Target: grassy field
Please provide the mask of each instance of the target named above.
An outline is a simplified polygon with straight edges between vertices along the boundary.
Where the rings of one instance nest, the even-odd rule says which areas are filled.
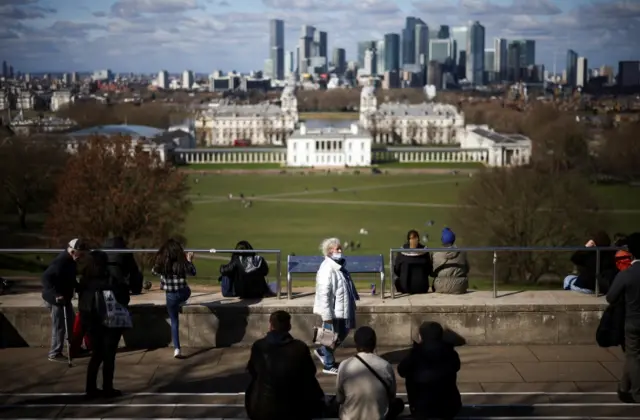
[[[359,120],[359,112],[301,112],[299,116],[300,121],[316,119],[321,120],[353,120],[355,121]]]
[[[219,249],[233,248],[238,240],[248,240],[256,248],[282,249],[284,274],[286,267],[286,255],[294,252],[298,255],[317,255],[320,241],[328,236],[336,236],[345,241],[352,241],[360,245],[359,249],[347,250],[348,254],[383,254],[387,261],[389,247],[401,246],[409,229],[416,229],[430,238],[427,243],[437,247],[442,227],[449,226],[455,231],[452,214],[459,197],[459,190],[471,180],[465,175],[343,175],[318,173],[307,175],[289,173],[285,175],[260,175],[202,174],[194,175],[190,197],[194,204],[186,226],[185,234],[190,248]],[[640,195],[632,187],[594,187],[603,209],[614,209],[640,210]],[[228,260],[228,255],[218,254],[197,255],[198,276],[196,283],[216,286],[219,266]],[[21,258],[2,256],[0,260],[0,275],[40,271],[42,262],[31,256]],[[638,214],[620,213],[614,215],[612,230],[627,232],[638,229]],[[474,271],[471,277],[471,286],[480,289],[491,288],[490,274]],[[365,288],[371,283],[379,281],[379,276],[356,276],[360,287]],[[313,282],[307,277],[296,277],[293,285],[308,286]],[[465,241],[464,232],[457,231],[459,245],[473,245]],[[275,275],[275,255],[265,255]],[[240,194],[252,202],[251,207],[245,207],[239,198]],[[556,286],[534,285],[520,287],[516,288],[547,288]],[[367,229],[368,235],[359,234],[360,229]]]
[[[387,162],[372,165],[372,167],[377,167],[383,169],[478,169],[484,167],[483,163],[475,162],[418,162],[412,163]],[[184,170],[224,170],[233,169],[237,170],[278,169],[288,169],[276,163],[240,163],[236,164],[230,163],[203,163],[201,164],[190,164],[179,167]],[[354,167],[353,169],[360,169],[365,170],[369,167],[361,168]],[[302,170],[305,168],[296,168],[290,168]]]

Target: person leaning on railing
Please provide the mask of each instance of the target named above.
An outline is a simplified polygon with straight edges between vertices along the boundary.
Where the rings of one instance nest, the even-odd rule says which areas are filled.
[[[161,280],[161,289],[166,292],[166,304],[171,324],[171,334],[174,347],[174,358],[182,358],[179,337],[179,316],[180,306],[188,300],[191,294],[191,290],[188,285],[186,278],[189,275],[196,276],[196,269],[193,263],[194,254],[191,252],[186,253],[180,243],[175,240],[170,239],[162,246],[156,255],[152,273],[159,276]]]

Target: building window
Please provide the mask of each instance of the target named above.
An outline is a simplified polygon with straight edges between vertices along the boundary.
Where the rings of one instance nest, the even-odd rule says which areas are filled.
[[[361,150],[364,151],[365,149],[365,142],[363,142],[365,141],[361,142]]]
[[[296,163],[297,161],[297,157],[295,154],[293,157],[293,162]]]
[[[294,141],[292,145],[293,152],[294,151],[298,150],[297,149],[297,142]]]
[[[354,143],[350,142],[348,144],[348,150],[351,151],[352,151],[352,148],[353,144]]]
[[[309,151],[310,147],[310,142],[306,142],[306,151]]]

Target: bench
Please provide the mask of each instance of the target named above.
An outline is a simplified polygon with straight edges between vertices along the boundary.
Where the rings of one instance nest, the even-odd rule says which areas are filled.
[[[384,300],[385,282],[384,258],[381,254],[380,255],[360,256],[345,256],[345,268],[352,274],[359,274],[380,273],[380,296]],[[294,273],[307,274],[315,274],[326,257],[320,256],[297,256],[289,255],[287,258],[287,293],[288,299],[292,299],[292,278]]]

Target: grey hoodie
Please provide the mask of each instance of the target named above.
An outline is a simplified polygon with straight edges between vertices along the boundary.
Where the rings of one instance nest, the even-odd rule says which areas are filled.
[[[451,251],[433,252],[432,256],[433,264],[433,272],[432,276],[436,279],[434,282],[434,286],[437,292],[450,293],[454,291],[442,290],[450,287],[439,287],[439,284],[449,283],[456,284],[456,289],[463,285],[465,291],[460,290],[456,293],[465,292],[468,285],[469,262],[468,262],[466,252],[457,250],[452,246]]]

